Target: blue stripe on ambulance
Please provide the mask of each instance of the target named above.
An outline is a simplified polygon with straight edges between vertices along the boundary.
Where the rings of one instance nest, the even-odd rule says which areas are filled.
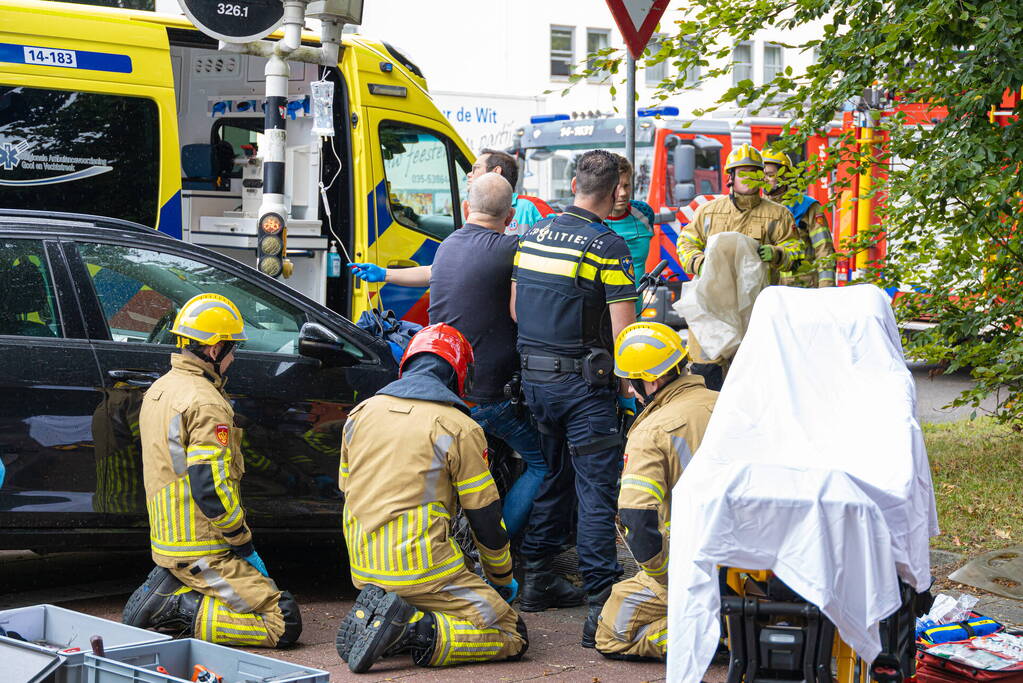
[[[379,291],[385,309],[392,309],[399,318],[404,317],[417,303],[426,296],[428,290],[424,288],[406,287],[394,285],[386,285]],[[419,249],[411,256],[411,260],[422,265],[432,264],[439,244],[430,239],[426,239]]]
[[[178,239],[182,239],[182,215],[181,194],[179,190],[160,209],[158,225],[159,231]]]
[[[128,55],[77,50],[6,43],[0,43],[0,62],[28,65],[121,73],[132,73],[132,60]],[[59,63],[55,58],[69,56],[67,63]]]

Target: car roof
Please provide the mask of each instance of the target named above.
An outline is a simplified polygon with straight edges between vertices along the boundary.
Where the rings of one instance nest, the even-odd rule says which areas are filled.
[[[138,234],[143,233],[148,237],[164,236],[154,229],[134,222],[115,218],[68,212],[0,208],[0,226],[7,228],[12,227],[22,227],[38,229],[48,229],[47,232],[68,232],[79,233],[83,231],[92,231],[97,228],[114,229]]]

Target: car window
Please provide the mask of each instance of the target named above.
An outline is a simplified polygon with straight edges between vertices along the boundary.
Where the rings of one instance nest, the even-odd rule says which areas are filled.
[[[452,182],[448,143],[443,136],[411,125],[392,121],[386,121],[380,124],[380,139],[391,214],[395,220],[403,225],[426,233],[438,239],[443,239],[452,232],[456,224],[455,211],[458,199],[452,197]],[[464,165],[463,174],[469,170],[467,162],[462,158],[459,163]]]
[[[175,342],[169,331],[178,309],[194,295],[210,292],[220,294],[234,302],[242,314],[248,339],[242,346],[243,350],[291,354],[298,354],[298,333],[306,319],[303,311],[259,286],[211,265],[164,252],[117,245],[81,242],[78,248],[93,283],[113,340],[122,342],[171,344]]]
[[[41,240],[0,239],[0,335],[8,335],[32,337],[61,337],[61,333],[51,276]]]

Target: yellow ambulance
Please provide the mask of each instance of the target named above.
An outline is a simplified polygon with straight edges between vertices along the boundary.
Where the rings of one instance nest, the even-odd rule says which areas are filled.
[[[253,265],[255,261],[256,221],[261,195],[260,145],[264,129],[265,58],[222,51],[183,17],[40,0],[0,0],[0,207],[71,211],[130,219]],[[336,69],[292,62],[288,98],[285,198],[289,210],[288,255],[296,267],[287,284],[354,320],[379,301],[405,319],[426,320],[427,290],[354,282],[342,264],[349,259],[395,267],[431,264],[439,241],[461,224],[460,206],[473,156],[434,104],[421,71],[411,60],[386,42],[345,34]],[[322,137],[312,132],[311,83],[324,80],[334,82],[334,136]],[[308,33],[302,40],[316,46],[319,38]]]

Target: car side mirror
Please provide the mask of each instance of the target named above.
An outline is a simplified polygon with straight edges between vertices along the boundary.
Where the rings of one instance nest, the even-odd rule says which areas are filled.
[[[337,334],[320,323],[312,322],[307,322],[302,325],[299,333],[298,346],[299,354],[308,357],[317,359],[329,366],[347,367],[359,364],[359,360],[348,348]]]

